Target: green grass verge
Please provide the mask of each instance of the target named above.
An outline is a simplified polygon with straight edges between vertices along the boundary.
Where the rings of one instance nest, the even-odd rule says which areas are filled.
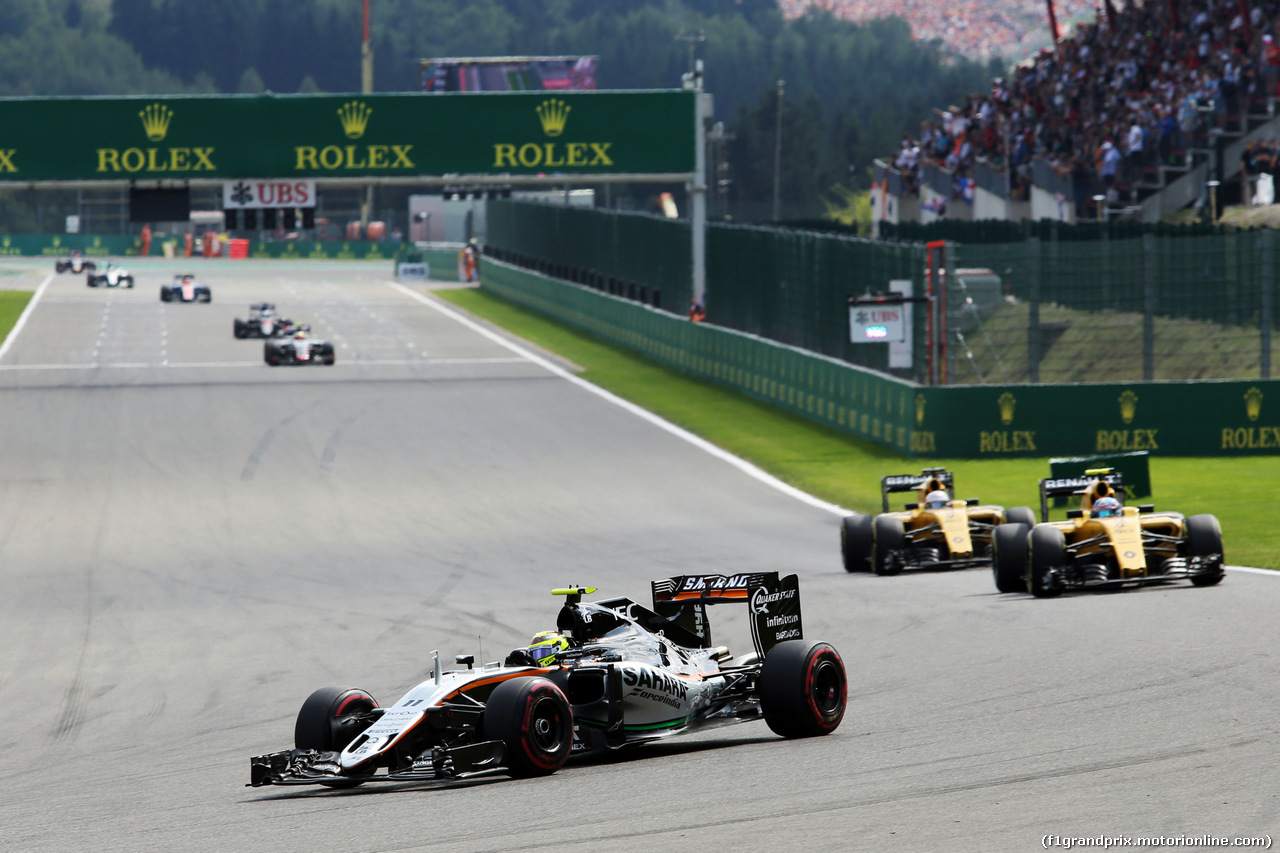
[[[957,474],[958,495],[1011,506],[1038,504],[1037,480],[1050,474],[1046,459],[974,460],[950,459],[906,459],[888,450],[781,411],[723,387],[688,376],[477,289],[436,290],[438,296],[582,367],[582,377],[659,415],[748,460],[795,487],[845,507],[864,512],[880,511],[879,477],[916,471],[927,465],[945,465]],[[1275,524],[1275,500],[1280,494],[1273,484],[1280,478],[1280,457],[1219,458],[1152,458],[1151,475],[1156,506],[1189,514],[1208,512],[1219,516],[1230,563],[1280,569],[1280,525]],[[833,524],[832,559],[839,564],[838,544]]]
[[[30,291],[11,291],[5,290],[0,292],[0,345],[5,340],[33,295]]]

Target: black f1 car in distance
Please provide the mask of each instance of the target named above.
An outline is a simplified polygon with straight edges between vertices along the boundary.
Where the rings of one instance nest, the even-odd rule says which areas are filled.
[[[208,286],[198,282],[195,275],[189,274],[175,274],[173,282],[160,288],[160,299],[164,302],[211,302],[211,291]]]
[[[470,654],[455,659],[467,669],[443,671],[436,651],[432,677],[412,688],[394,705],[384,709],[364,690],[343,687],[319,688],[304,702],[296,721],[293,749],[251,757],[249,786],[315,784],[346,788],[366,782],[447,782],[503,773],[516,777],[554,774],[572,754],[600,753],[713,727],[763,719],[774,732],[787,738],[827,735],[840,725],[848,699],[844,661],[830,644],[803,639],[797,577],[774,572],[733,576],[693,575],[652,582],[653,609],[623,597],[588,603],[580,599],[595,589],[576,586],[552,591],[565,597],[553,631],[535,636],[539,644],[514,650],[503,663],[476,663]],[[712,642],[706,607],[726,603],[748,606],[755,650],[738,658]]]
[[[55,261],[55,271],[58,273],[70,272],[74,273],[91,272],[96,270],[96,264],[92,261],[86,260],[79,251],[74,250],[69,253],[68,259]]]
[[[1125,506],[1122,474],[1110,468],[1086,470],[1084,477],[1042,479],[1040,485],[1042,522],[1033,527],[1022,524],[1005,525],[995,531],[993,568],[996,586],[1000,592],[1028,592],[1037,597],[1055,597],[1068,590],[1107,589],[1189,580],[1196,587],[1216,585],[1225,578],[1222,533],[1216,516],[1205,514],[1186,517],[1176,512],[1156,512],[1153,505]],[[1059,498],[1080,495],[1080,508],[1068,510],[1065,521],[1048,522],[1048,498]]]
[[[256,303],[250,305],[250,314],[246,319],[234,318],[233,332],[236,339],[255,338],[268,338],[281,337],[295,333],[298,327],[290,319],[280,318],[275,311],[275,305],[271,303]]]
[[[311,364],[320,365],[333,365],[335,361],[335,351],[332,343],[310,337],[310,325],[305,324],[298,326],[294,326],[290,337],[266,340],[264,344],[264,360],[270,366]]]
[[[102,287],[120,287],[133,288],[134,280],[131,273],[123,268],[117,267],[114,263],[108,262],[103,273],[98,273],[91,271],[86,273],[86,285],[91,288]]]

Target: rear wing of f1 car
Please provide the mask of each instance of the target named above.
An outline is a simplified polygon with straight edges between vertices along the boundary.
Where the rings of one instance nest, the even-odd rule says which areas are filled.
[[[1123,503],[1125,493],[1121,471],[1102,469],[1087,470],[1083,477],[1053,478],[1039,480],[1041,517],[1042,522],[1047,522],[1049,518],[1049,499],[1084,495],[1091,484],[1096,481],[1105,482]]]
[[[652,582],[652,593],[655,613],[696,637],[698,647],[710,647],[712,634],[705,610],[708,605],[735,603],[748,605],[752,638],[756,651],[763,657],[774,645],[785,640],[802,638],[801,604],[796,574],[782,577],[776,572],[732,575],[711,574],[682,576]]]
[[[943,468],[926,468],[919,474],[896,475],[883,477],[881,481],[883,512],[890,512],[889,494],[911,491],[917,491],[931,480],[937,479],[951,498],[955,497],[954,486],[954,474]]]

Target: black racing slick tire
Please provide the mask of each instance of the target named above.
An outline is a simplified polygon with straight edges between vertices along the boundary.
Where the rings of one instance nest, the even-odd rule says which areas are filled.
[[[356,688],[324,687],[313,692],[300,709],[295,726],[295,749],[340,752],[373,722],[362,717],[380,706],[368,692]],[[342,788],[358,786],[360,781],[335,781],[322,783],[330,787]]]
[[[1007,522],[994,528],[992,543],[992,558],[993,574],[996,587],[1000,593],[1027,592],[1026,578],[1028,550],[1028,536],[1031,530],[1031,525],[1015,522]]]
[[[172,292],[169,288],[165,287],[161,287],[160,292],[160,300],[163,302],[170,302],[172,298]]]
[[[1199,587],[1216,585],[1224,579],[1225,573],[1223,566],[1224,552],[1220,525],[1216,516],[1209,514],[1201,514],[1188,517],[1186,521],[1187,545],[1188,557],[1207,557],[1219,554],[1219,560],[1215,566],[1191,577],[1192,584]]]
[[[843,563],[846,570],[851,573],[869,571],[873,540],[872,517],[867,515],[855,514],[842,519],[841,530],[841,543]]]
[[[484,740],[498,740],[504,744],[508,774],[514,777],[528,777],[549,775],[557,771],[566,761],[571,751],[573,739],[573,716],[569,703],[563,692],[548,679],[537,677],[521,677],[502,682],[492,693],[483,713],[482,730]]]
[[[1026,526],[1029,531],[1037,523],[1035,515],[1031,508],[1027,507],[1012,507],[1005,511],[1005,524],[1022,524]]]
[[[1032,528],[1029,545],[1029,570],[1027,580],[1028,591],[1034,596],[1044,598],[1058,596],[1064,591],[1062,569],[1066,561],[1065,537],[1061,530],[1044,523]]]
[[[134,281],[132,276],[127,276],[121,279],[121,283],[127,288],[132,289],[134,286]]]
[[[888,514],[875,517],[873,524],[873,536],[872,559],[874,571],[879,575],[895,575],[901,573],[903,565],[899,552],[905,547],[905,529],[902,520]]]
[[[825,735],[835,730],[843,718],[847,701],[847,678],[842,658],[830,644],[800,639],[784,641],[771,648],[766,655],[758,680],[758,689],[762,711],[769,728],[782,737],[795,738]]]
[[[233,324],[233,329],[234,337],[238,339],[243,339],[248,337],[248,324],[243,320],[239,318],[235,318]]]

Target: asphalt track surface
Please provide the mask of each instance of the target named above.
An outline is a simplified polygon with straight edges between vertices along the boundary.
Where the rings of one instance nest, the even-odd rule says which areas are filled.
[[[1219,588],[1168,587],[1043,601],[995,593],[988,571],[874,577],[841,570],[836,515],[796,500],[506,348],[386,282],[386,265],[253,263],[199,265],[212,305],[160,304],[156,288],[180,267],[158,263],[137,267],[135,290],[88,290],[82,276],[54,276],[0,361],[0,740],[0,848],[7,850],[313,851],[895,850],[1037,850],[1045,836],[1274,835],[1280,830],[1280,679],[1275,678],[1280,579],[1233,571]],[[246,788],[249,755],[290,747],[296,709],[316,686],[361,686],[388,704],[428,673],[431,650],[496,659],[555,621],[550,587],[574,582],[645,600],[650,579],[683,573],[760,571],[800,574],[806,635],[836,644],[851,676],[848,711],[840,730],[826,738],[786,743],[758,722],[570,765],[551,778],[442,787],[363,787],[352,791]],[[232,318],[264,298],[339,344],[334,368],[267,368],[261,342],[232,339]],[[722,606],[711,613],[720,640],[746,645],[744,614]],[[28,274],[5,284],[36,288],[48,269],[28,262]]]

